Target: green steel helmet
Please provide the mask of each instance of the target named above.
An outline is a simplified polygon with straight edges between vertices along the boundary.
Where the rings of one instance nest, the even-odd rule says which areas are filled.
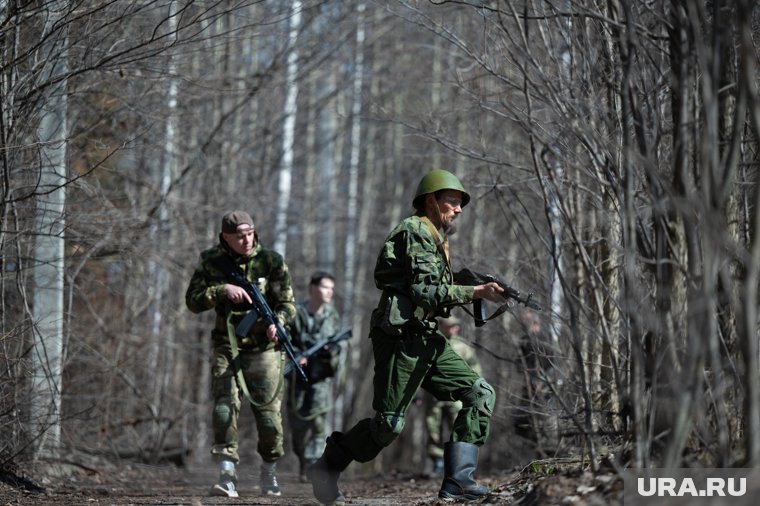
[[[413,201],[418,208],[416,204],[419,198],[427,194],[436,192],[442,190],[457,190],[462,192],[462,209],[470,202],[470,196],[465,190],[461,182],[455,175],[448,171],[440,169],[436,169],[427,173],[419,182]]]

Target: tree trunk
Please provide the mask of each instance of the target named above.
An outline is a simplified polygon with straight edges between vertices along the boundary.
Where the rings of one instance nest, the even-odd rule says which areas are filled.
[[[287,62],[286,88],[287,92],[283,116],[284,117],[282,147],[282,158],[278,178],[277,210],[275,221],[275,227],[274,250],[285,256],[286,252],[288,225],[287,221],[290,204],[294,153],[295,122],[297,110],[298,82],[297,77],[299,68],[297,47],[299,31],[301,27],[301,0],[293,0],[292,15],[290,19],[289,46],[289,52]]]
[[[31,434],[39,438],[35,447],[35,456],[56,456],[60,446],[62,381],[64,346],[63,339],[64,304],[64,273],[65,187],[67,175],[68,100],[66,76],[68,72],[68,39],[65,31],[58,31],[55,17],[51,15],[46,21],[44,43],[40,60],[47,62],[43,81],[61,80],[56,84],[51,86],[44,101],[38,133],[40,144],[41,171],[38,191],[35,229],[39,232],[35,244],[33,315],[35,322],[34,330],[33,369],[30,412]],[[56,1],[50,6],[53,13],[63,13],[67,8],[67,1]]]

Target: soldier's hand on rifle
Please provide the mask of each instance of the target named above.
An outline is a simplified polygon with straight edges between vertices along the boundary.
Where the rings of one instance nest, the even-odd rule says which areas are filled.
[[[267,337],[270,341],[274,342],[278,342],[277,329],[275,325],[276,324],[272,324],[267,327],[266,332]]]
[[[503,293],[504,289],[495,282],[490,282],[488,283],[474,286],[473,299],[485,299],[497,303],[504,303],[509,299]]]
[[[243,288],[236,285],[230,284],[225,284],[224,289],[226,297],[234,304],[246,303],[251,304],[252,300],[248,293]]]

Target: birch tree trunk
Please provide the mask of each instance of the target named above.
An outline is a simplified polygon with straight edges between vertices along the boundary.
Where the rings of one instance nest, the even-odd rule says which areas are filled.
[[[286,87],[287,93],[284,109],[284,115],[282,150],[282,161],[280,167],[278,179],[277,211],[275,221],[275,231],[274,250],[285,256],[287,241],[287,220],[291,194],[294,151],[295,124],[297,108],[298,83],[297,79],[298,69],[298,52],[297,48],[298,36],[301,24],[301,0],[294,0],[292,8],[292,15],[290,19],[289,48],[287,67]]]
[[[67,8],[67,0],[52,2],[45,24],[41,60],[47,62],[42,82],[60,81],[50,87],[41,112],[42,116],[38,130],[41,162],[36,213],[36,229],[38,233],[34,249],[35,260],[33,277],[35,289],[33,298],[34,342],[32,357],[33,371],[30,410],[31,434],[39,438],[35,447],[35,457],[55,457],[60,447],[62,378],[64,347],[63,339],[64,301],[64,273],[65,187],[67,171],[68,101],[67,97],[68,41],[65,29],[61,30],[57,25]]]
[[[353,300],[354,294],[356,264],[355,253],[357,249],[357,239],[358,191],[359,165],[361,149],[361,117],[364,64],[364,40],[365,36],[364,17],[365,4],[361,2],[357,5],[356,36],[356,50],[354,62],[353,90],[351,115],[352,119],[350,156],[349,163],[349,181],[347,205],[347,218],[345,252],[345,291],[347,300]],[[358,328],[359,320],[358,314],[354,322],[354,327]]]
[[[152,458],[155,462],[162,451],[166,432],[161,411],[165,409],[172,410],[174,406],[166,405],[163,398],[171,388],[171,381],[174,369],[174,334],[173,325],[163,325],[164,306],[171,301],[164,302],[169,286],[169,274],[163,264],[165,253],[160,246],[154,251],[157,255],[151,265],[153,284],[149,289],[153,294],[151,338],[156,352],[151,359],[156,361],[156,379],[153,389],[151,402],[155,411]],[[177,171],[177,163],[180,150],[177,142],[178,120],[178,79],[176,75],[176,62],[173,55],[169,55],[167,69],[169,84],[167,99],[167,112],[165,130],[163,163],[161,168],[159,186],[159,204],[156,222],[153,226],[154,244],[171,246],[175,243],[171,239],[173,228],[170,224],[170,217],[166,202],[172,181]],[[169,8],[168,31],[176,40],[177,32],[177,3],[172,1]]]
[[[365,37],[364,16],[365,4],[362,2],[357,5],[356,34],[356,51],[354,59],[354,73],[351,115],[352,124],[350,139],[349,177],[348,194],[346,198],[347,216],[346,221],[344,271],[345,300],[350,304],[354,300],[356,277],[356,252],[359,246],[357,242],[357,223],[359,164],[361,133],[361,114],[364,62],[364,41]],[[355,335],[360,335],[362,319],[363,315],[358,311],[353,311],[351,326]],[[352,346],[350,350],[349,363],[354,364],[359,364],[361,360],[361,346]],[[356,388],[360,386],[353,381],[348,381],[345,386],[344,399],[352,399]]]
[[[319,228],[319,233],[317,237],[317,262],[319,266],[332,272],[336,266],[336,252],[335,199],[337,191],[336,184],[336,155],[335,142],[338,124],[332,98],[320,110],[317,116],[318,131],[314,134],[318,137],[317,171],[320,175],[319,180],[319,199],[316,203]],[[324,92],[317,92],[318,104],[331,96],[336,86],[335,74],[331,72],[325,80]],[[351,304],[350,300],[346,298],[346,304]]]

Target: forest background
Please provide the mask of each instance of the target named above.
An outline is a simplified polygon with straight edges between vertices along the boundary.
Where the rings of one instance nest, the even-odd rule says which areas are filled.
[[[184,306],[184,292],[200,251],[216,243],[222,213],[238,207],[254,214],[262,242],[285,255],[299,301],[305,298],[309,273],[320,268],[337,274],[336,305],[355,335],[345,353],[330,429],[341,429],[371,414],[371,356],[366,323],[378,296],[371,277],[377,252],[389,229],[410,212],[412,194],[420,176],[433,167],[456,172],[473,197],[452,240],[453,265],[496,274],[543,303],[540,334],[526,334],[521,306],[477,329],[463,312],[465,339],[477,349],[497,397],[490,442],[481,449],[481,470],[507,468],[543,456],[578,458],[593,469],[606,457],[621,466],[756,465],[760,462],[760,374],[757,315],[760,256],[757,149],[760,124],[757,65],[760,12],[755,2],[683,0],[361,1],[2,0],[0,4],[0,366],[0,465],[26,465],[76,454],[150,462],[209,459],[211,315],[194,316]],[[423,417],[412,406],[403,440],[353,472],[425,465]],[[243,435],[248,442],[255,434],[250,416]]]

